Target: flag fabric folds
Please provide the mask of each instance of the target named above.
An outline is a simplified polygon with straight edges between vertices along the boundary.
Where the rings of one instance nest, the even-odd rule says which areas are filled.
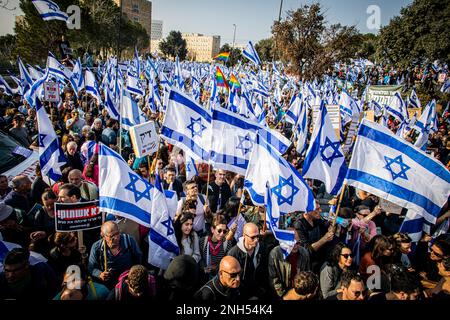
[[[60,180],[62,176],[61,167],[66,164],[66,159],[62,150],[59,144],[59,139],[47,114],[43,106],[38,98],[35,99],[36,115],[39,132],[38,136],[39,154],[39,161],[42,174],[47,176],[55,182]]]
[[[348,184],[371,193],[377,196],[420,214],[429,224],[434,224],[441,209],[448,199],[450,187],[450,172],[440,163],[416,147],[398,137],[388,129],[378,124],[363,119],[361,123],[346,178]]]
[[[246,48],[243,52],[243,55],[248,59],[254,63],[259,66],[261,65],[261,61],[258,54],[251,41],[250,40]]]
[[[273,192],[277,198],[277,203],[280,208],[280,213],[283,214],[298,211],[303,211],[308,212],[314,210],[314,197],[311,191],[297,170],[289,163],[269,144],[258,134],[256,138],[256,142],[250,158],[248,168],[246,172],[244,185],[255,205],[264,205],[264,201],[267,182],[271,187]]]
[[[66,23],[68,19],[68,15],[65,12],[61,11],[59,7],[55,2],[48,0],[32,0],[32,2],[36,8],[39,13],[41,18],[45,21],[56,20],[65,21]]]
[[[324,182],[326,190],[330,195],[337,195],[341,190],[347,170],[345,159],[339,140],[332,126],[331,121],[324,103],[322,100],[311,138],[311,142],[306,153],[302,171],[303,177],[307,178],[316,179]]]
[[[166,270],[171,260],[180,253],[176,238],[172,219],[170,216],[163,188],[162,187],[159,175],[156,175],[156,179],[152,194],[151,219],[151,224],[149,234],[149,247],[148,262],[154,266]]]
[[[220,53],[213,57],[213,60],[220,60],[225,62],[229,59],[230,53],[231,52],[222,52],[224,53]]]
[[[137,223],[146,227],[150,227],[150,210],[152,207],[151,195],[152,185],[131,170],[126,161],[117,153],[103,144],[100,144],[99,151],[99,209],[108,213],[121,216],[134,221]]]
[[[161,130],[161,136],[170,143],[182,149],[185,153],[197,161],[204,161],[209,159],[209,153],[211,142],[211,125],[212,117],[210,111],[205,109],[190,98],[176,89],[172,89],[169,96],[169,100],[165,118]]]

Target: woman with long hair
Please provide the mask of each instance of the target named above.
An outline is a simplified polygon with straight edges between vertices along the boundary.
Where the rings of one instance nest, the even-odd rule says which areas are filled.
[[[197,233],[193,229],[193,225],[194,215],[188,211],[184,211],[175,222],[174,225],[175,234],[180,251],[180,255],[188,255],[193,257],[197,263],[200,261],[201,257],[199,245],[199,239]]]

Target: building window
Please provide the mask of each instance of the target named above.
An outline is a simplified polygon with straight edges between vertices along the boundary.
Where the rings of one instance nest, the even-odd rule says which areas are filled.
[[[139,5],[137,4],[133,4],[132,7],[132,12],[137,13],[139,13]]]

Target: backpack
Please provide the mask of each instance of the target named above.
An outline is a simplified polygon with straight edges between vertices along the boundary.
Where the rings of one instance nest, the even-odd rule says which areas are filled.
[[[122,293],[123,285],[128,276],[130,270],[126,270],[128,271],[125,271],[120,275],[118,279],[118,283],[116,284],[114,289],[115,291],[115,299],[118,300],[122,300]],[[151,297],[155,297],[156,295],[156,281],[154,276],[150,274],[148,274],[148,286],[150,293]]]

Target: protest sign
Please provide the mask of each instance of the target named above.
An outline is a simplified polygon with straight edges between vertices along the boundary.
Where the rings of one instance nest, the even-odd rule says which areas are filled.
[[[44,100],[50,102],[59,102],[60,98],[60,94],[59,87],[58,83],[50,82],[45,82],[44,85]]]
[[[55,221],[56,231],[63,232],[79,231],[93,229],[101,227],[102,223],[102,216],[98,209],[98,201],[89,201],[91,202],[67,203],[55,203]]]
[[[143,157],[147,155],[150,155],[157,151],[158,145],[158,137],[155,126],[154,121],[150,121],[145,123],[131,127],[129,131],[131,140],[136,157]]]
[[[379,204],[383,211],[395,214],[401,214],[401,212],[403,208],[389,201],[380,198],[380,200]]]
[[[375,100],[378,104],[384,108],[384,105],[389,103],[390,102],[390,98],[395,95],[396,92],[400,93],[402,88],[402,86],[394,85],[396,86],[390,85],[372,85],[368,87],[367,97],[367,101]]]

